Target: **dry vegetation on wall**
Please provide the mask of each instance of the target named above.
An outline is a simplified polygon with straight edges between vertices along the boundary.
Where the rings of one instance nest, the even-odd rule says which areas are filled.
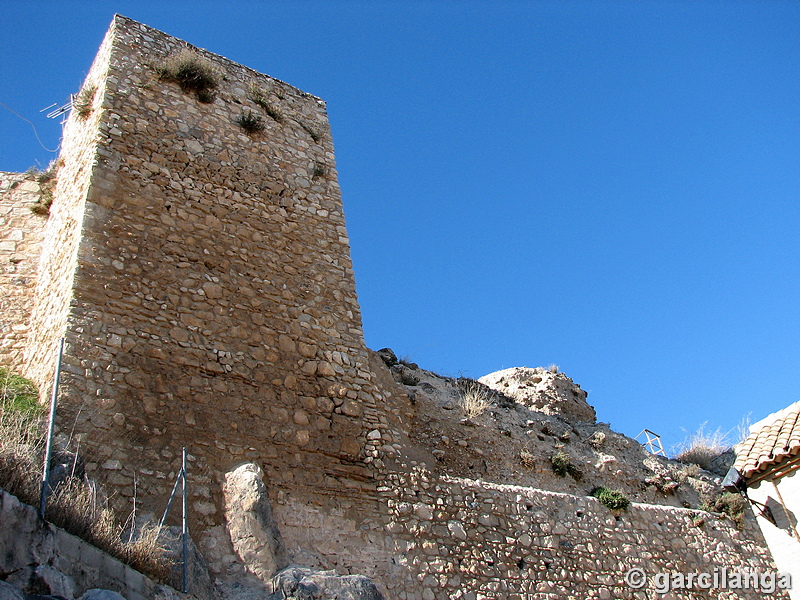
[[[748,504],[747,500],[740,494],[728,492],[723,493],[711,496],[704,499],[701,509],[710,512],[722,513],[730,518],[740,530],[744,528],[744,517]]]
[[[261,132],[266,128],[262,117],[255,115],[252,112],[248,111],[243,113],[236,119],[236,123],[248,134],[252,135]]]
[[[97,85],[89,85],[80,90],[73,100],[73,108],[77,115],[81,119],[86,119],[92,111],[94,100],[97,90]]]
[[[551,457],[551,466],[554,473],[562,477],[569,475],[578,482],[582,479],[582,472],[572,461],[568,454],[560,450]]]
[[[283,117],[280,111],[276,108],[274,104],[270,102],[268,93],[259,87],[256,83],[251,83],[250,92],[250,97],[253,102],[262,108],[267,115],[275,121],[279,123],[283,121]]]
[[[160,543],[158,528],[154,526],[145,526],[131,539],[124,541],[123,529],[108,505],[104,494],[96,483],[79,476],[79,459],[73,454],[70,471],[55,484],[47,503],[47,520],[92,544],[136,569],[164,582],[170,573],[170,564]],[[41,467],[43,463],[45,442],[43,420],[44,412],[37,401],[38,393],[33,383],[0,367],[0,486],[26,503],[35,506],[39,505]]]
[[[203,58],[195,51],[189,48],[184,48],[169,57],[155,69],[162,80],[178,84],[184,93],[194,93],[196,98],[203,103],[210,103],[214,101],[219,78],[210,62]]]
[[[694,464],[705,470],[711,470],[712,462],[723,453],[727,451],[731,446],[728,440],[728,436],[719,429],[712,432],[705,432],[706,423],[703,423],[696,432],[689,434],[686,439],[679,446],[674,459],[687,464]]]
[[[460,393],[459,400],[460,407],[465,416],[470,419],[480,416],[491,406],[492,402],[490,395],[485,387],[477,382],[463,377],[459,382]]]
[[[50,210],[53,200],[53,196],[58,168],[62,165],[59,158],[58,160],[51,162],[47,169],[42,171],[35,167],[31,167],[26,173],[27,178],[37,182],[40,188],[40,196],[36,203],[31,207],[31,211],[38,215],[49,216]]]

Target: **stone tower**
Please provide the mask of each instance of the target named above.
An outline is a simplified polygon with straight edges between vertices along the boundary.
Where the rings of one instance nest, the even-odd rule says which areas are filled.
[[[368,433],[383,429],[375,409],[379,396],[370,380],[325,102],[286,84],[123,17],[116,16],[66,123],[55,197],[46,231],[28,341],[27,374],[47,389],[59,338],[65,336],[58,429],[86,456],[88,473],[115,486],[117,506],[129,510],[135,494],[141,511],[162,512],[180,465],[181,447],[188,448],[192,523],[207,553],[223,552],[215,540],[222,522],[220,489],[226,472],[246,460],[261,465],[277,502],[296,520],[283,524],[290,539],[293,523],[308,537],[311,516],[356,514],[359,526],[377,514],[370,462],[381,436]],[[165,73],[165,66],[188,60],[210,71],[217,86],[192,92]]]

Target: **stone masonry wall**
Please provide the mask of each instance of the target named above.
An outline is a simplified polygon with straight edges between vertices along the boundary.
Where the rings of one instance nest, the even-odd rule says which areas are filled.
[[[238,567],[225,535],[220,488],[226,471],[245,460],[262,465],[274,493],[287,505],[328,514],[348,511],[359,524],[345,535],[356,549],[352,569],[374,561],[362,537],[379,523],[372,462],[386,422],[375,409],[379,395],[371,383],[326,112],[323,102],[286,84],[199,49],[189,48],[212,66],[220,82],[212,102],[204,103],[159,76],[157,67],[189,45],[123,17],[116,18],[83,88],[97,87],[88,117],[73,111],[66,126],[62,166],[48,231],[33,323],[35,333],[27,374],[43,385],[52,367],[58,336],[66,334],[58,427],[87,459],[87,473],[113,486],[117,508],[125,515],[135,495],[141,512],[162,512],[180,465],[181,446],[189,449],[190,524],[218,574],[234,574]],[[306,546],[327,549],[334,565],[338,544],[329,544],[330,531],[305,530]],[[236,122],[245,113],[260,115],[265,131],[248,135]],[[252,98],[257,88],[274,108],[274,119]]]
[[[65,333],[67,317],[73,297],[73,285],[78,247],[81,242],[85,200],[97,154],[97,132],[103,99],[101,82],[105,80],[111,46],[111,38],[108,34],[103,42],[87,77],[85,87],[97,86],[98,90],[92,99],[92,112],[85,118],[77,118],[74,113],[64,126],[57,180],[41,246],[40,262],[30,325],[29,343],[25,353],[24,374],[39,385],[40,393],[50,389],[55,365],[59,340]]]
[[[21,369],[28,336],[28,330],[34,295],[40,248],[46,218],[31,211],[40,198],[40,184],[33,178],[25,175],[0,172],[0,365],[15,370]]]
[[[410,472],[390,474],[381,490],[391,514],[387,529],[397,542],[395,561],[408,569],[406,584],[397,586],[392,597],[402,600],[472,600],[509,599],[565,600],[651,598],[764,598],[760,590],[675,590],[664,596],[655,593],[654,578],[657,573],[712,573],[716,570],[770,572],[776,571],[753,518],[746,519],[744,531],[739,531],[731,520],[705,512],[655,505],[635,504],[616,515],[593,498],[471,480],[433,477],[421,468]],[[624,574],[633,567],[642,569],[648,577],[648,584],[638,591],[625,584]],[[789,598],[782,590],[769,597]]]

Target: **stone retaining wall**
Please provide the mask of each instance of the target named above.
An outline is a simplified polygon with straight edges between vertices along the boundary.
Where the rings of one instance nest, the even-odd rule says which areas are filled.
[[[748,517],[741,532],[731,520],[721,515],[663,506],[632,504],[630,508],[616,514],[593,498],[471,480],[433,477],[423,469],[416,469],[408,474],[391,473],[381,491],[391,514],[387,529],[396,541],[396,561],[408,570],[407,583],[394,589],[391,597],[403,600],[575,599],[681,598],[712,599],[766,597],[760,590],[676,590],[664,596],[656,594],[654,578],[658,573],[713,573],[722,569],[775,573],[775,567],[752,516]],[[625,584],[624,574],[631,568],[641,568],[650,580],[640,592]],[[767,597],[788,598],[784,591]]]
[[[0,571],[2,579],[23,589],[31,577],[41,580],[51,589],[43,592],[76,599],[89,589],[107,589],[123,594],[127,600],[188,600],[189,596],[180,594],[171,588],[156,583],[144,575],[91,545],[61,529],[39,519],[36,509],[22,503],[14,496],[0,489]]]
[[[379,513],[373,476],[387,421],[377,408],[380,396],[371,381],[325,104],[314,96],[123,17],[116,17],[84,84],[85,111],[73,110],[65,127],[61,168],[43,250],[26,374],[47,390],[59,336],[66,336],[58,426],[87,459],[87,474],[113,487],[119,514],[128,514],[135,496],[139,511],[161,514],[180,466],[181,447],[188,447],[192,531],[203,531],[198,543],[213,559],[218,574],[230,573],[238,564],[222,528],[221,487],[225,473],[245,460],[259,462],[274,490],[290,505],[328,511],[346,497],[360,519]],[[160,75],[163,64],[186,51],[211,68],[218,82],[212,98],[200,99]],[[242,115],[258,116],[265,129],[250,134],[239,125]],[[358,564],[371,561],[358,530],[347,533],[361,549]]]

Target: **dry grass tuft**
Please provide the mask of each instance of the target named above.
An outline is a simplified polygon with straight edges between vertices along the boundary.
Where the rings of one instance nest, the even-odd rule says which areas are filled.
[[[261,116],[253,115],[251,111],[247,111],[246,113],[242,113],[236,120],[236,122],[247,134],[252,135],[259,133],[265,129],[265,125]]]
[[[44,439],[40,429],[40,417],[43,409],[37,404],[38,393],[33,383],[0,367],[0,486],[27,503],[32,504],[38,503],[39,487],[38,483],[44,444]]]
[[[713,460],[731,447],[728,441],[728,436],[719,429],[712,432],[705,432],[706,423],[703,423],[696,432],[689,435],[678,447],[678,451],[675,455],[675,459],[683,463],[696,465],[703,469],[708,470]]]
[[[271,117],[275,121],[279,123],[283,121],[283,116],[279,110],[270,102],[268,93],[260,88],[257,84],[251,82],[250,91],[250,96],[251,100],[263,109],[267,115]]]
[[[702,498],[701,509],[710,512],[722,513],[729,516],[739,530],[743,529],[744,525],[745,512],[748,505],[747,501],[742,495],[728,492],[724,492]]]
[[[80,90],[73,102],[73,107],[78,117],[83,120],[87,118],[92,111],[94,100],[97,90],[97,85],[90,85]]]
[[[489,392],[481,385],[476,382],[474,385],[460,385],[459,405],[466,417],[472,419],[482,414],[491,406],[492,402]]]
[[[520,451],[519,455],[522,465],[527,469],[533,469],[536,463],[535,456],[528,446],[524,446]]]
[[[44,447],[44,439],[41,433],[38,419],[28,414],[8,408],[4,401],[0,414],[0,486],[26,503],[38,506],[40,472]]]
[[[143,528],[133,540],[123,543],[122,529],[102,492],[95,482],[71,476],[58,483],[48,497],[46,516],[48,521],[85,540],[118,559],[147,574],[163,581],[170,574],[170,564],[166,557],[165,550],[158,540],[158,527],[152,526]],[[44,458],[45,435],[42,420],[43,411],[36,401],[38,394],[34,385],[29,381],[0,367],[0,486],[23,502],[33,506],[39,506],[41,471]]]
[[[201,56],[195,51],[188,48],[184,48],[167,58],[163,64],[156,69],[162,80],[177,83],[184,93],[194,93],[199,101],[206,103],[214,102],[214,91],[217,87],[219,78],[210,62]]]

